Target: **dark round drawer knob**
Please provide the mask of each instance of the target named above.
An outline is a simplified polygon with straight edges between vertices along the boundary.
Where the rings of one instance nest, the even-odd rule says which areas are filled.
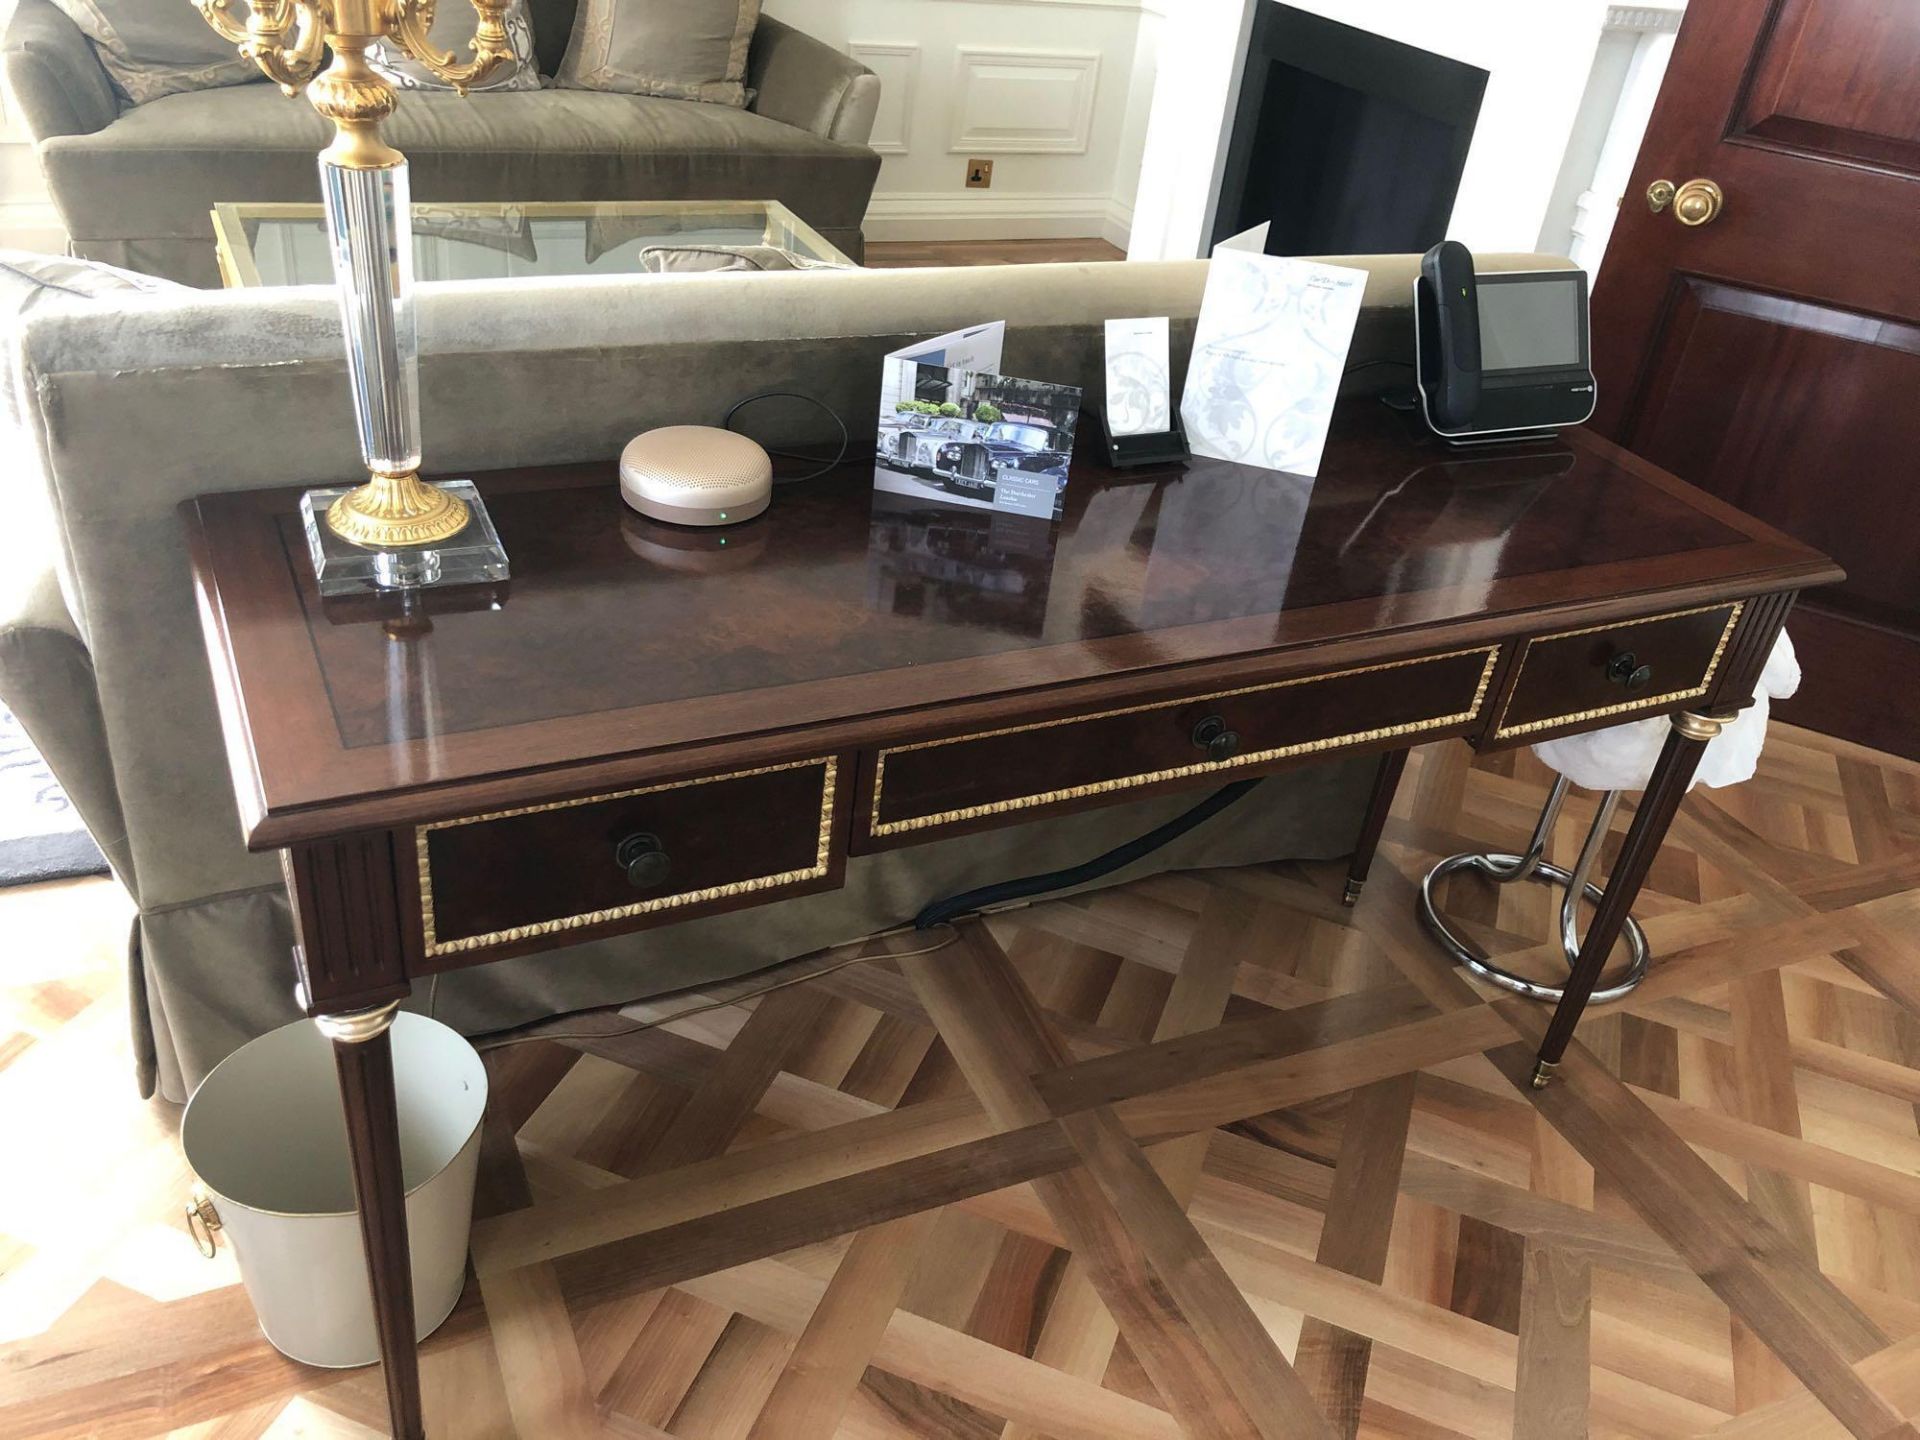
[[[1196,725],[1192,737],[1195,746],[1206,751],[1209,759],[1216,763],[1223,762],[1239,752],[1241,741],[1239,735],[1227,727],[1223,719],[1218,716],[1207,716]]]
[[[650,833],[638,833],[622,839],[616,847],[615,862],[625,871],[630,885],[639,890],[651,890],[665,884],[671,873],[671,861],[658,837]]]
[[[1640,664],[1634,652],[1625,652],[1614,657],[1609,661],[1606,671],[1608,678],[1622,685],[1630,692],[1638,692],[1650,686],[1653,672],[1651,666]]]

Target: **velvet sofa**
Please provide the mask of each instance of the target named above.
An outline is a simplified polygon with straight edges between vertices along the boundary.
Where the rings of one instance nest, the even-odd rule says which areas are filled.
[[[570,89],[494,92],[463,99],[449,92],[407,92],[384,135],[410,158],[414,199],[427,202],[718,199],[779,199],[856,261],[863,256],[862,224],[881,161],[867,145],[879,100],[879,78],[840,52],[778,21],[763,17],[749,53],[749,108]],[[48,0],[18,0],[0,45],[9,91],[35,146],[73,254],[199,286],[219,285],[210,214],[217,202],[318,202],[315,157],[331,130],[303,99],[289,99],[266,81],[194,91],[127,107],[117,94],[80,30]],[[574,0],[532,0],[540,72],[552,75],[572,29]]]
[[[180,503],[201,492],[337,482],[359,470],[334,301],[322,288],[94,297],[29,313],[17,349],[16,461],[0,479],[0,528],[46,537],[0,596],[0,695],[42,749],[139,905],[128,952],[144,1084],[176,1099],[244,1039],[295,1017],[289,911],[276,857],[243,849],[188,572]],[[672,421],[717,422],[732,398],[766,387],[804,391],[847,415],[859,444],[873,442],[883,355],[905,343],[996,315],[1018,317],[1007,338],[1008,371],[1100,387],[1106,318],[1171,315],[1177,372],[1183,373],[1208,267],[1198,262],[1010,267],[989,272],[957,269],[475,282],[421,286],[423,418],[430,466],[443,471],[592,459],[608,463],[637,430]],[[1089,858],[1185,809],[1193,797],[1175,795],[854,859],[841,890],[441,977],[435,1013],[469,1034],[732,976],[902,922],[936,896]],[[1373,766],[1366,759],[1287,770],[1228,812],[1118,875],[1349,852]],[[1411,343],[1409,299],[1416,256],[1362,258],[1372,275],[1353,352],[1355,361],[1404,355]],[[1384,384],[1377,366],[1347,384]],[[820,422],[795,406],[793,424]]]

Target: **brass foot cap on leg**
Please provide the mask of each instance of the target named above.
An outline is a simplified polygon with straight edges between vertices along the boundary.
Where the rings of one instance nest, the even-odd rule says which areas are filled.
[[[1531,1078],[1531,1088],[1538,1090],[1547,1088],[1552,1082],[1559,1067],[1558,1063],[1538,1060]]]
[[[1355,906],[1363,891],[1365,884],[1364,880],[1349,879],[1346,883],[1342,904],[1349,907]]]
[[[337,1044],[364,1044],[387,1032],[399,1010],[399,1002],[395,1001],[372,1009],[347,1013],[319,1015],[312,1017],[316,1026],[327,1039]]]

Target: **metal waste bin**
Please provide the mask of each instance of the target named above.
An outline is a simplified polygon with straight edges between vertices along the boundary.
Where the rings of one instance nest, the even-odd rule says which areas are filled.
[[[250,1042],[213,1069],[195,1092],[182,1119],[182,1148],[204,1191],[187,1206],[189,1226],[205,1254],[213,1255],[215,1231],[227,1236],[266,1339],[289,1357],[312,1365],[339,1368],[372,1364],[379,1352],[331,1044],[311,1022],[296,1022]],[[463,1288],[487,1080],[480,1056],[458,1032],[424,1017],[400,1013],[390,1029],[418,1336],[423,1339],[448,1318]]]

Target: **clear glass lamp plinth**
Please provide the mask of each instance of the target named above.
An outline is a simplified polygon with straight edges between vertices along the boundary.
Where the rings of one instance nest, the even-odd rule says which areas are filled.
[[[467,524],[455,534],[433,544],[376,548],[354,544],[336,533],[327,520],[327,510],[354,487],[323,488],[306,492],[301,499],[301,515],[320,594],[329,597],[404,589],[500,582],[509,578],[508,558],[475,485],[467,480],[436,482],[436,486],[467,506]]]

